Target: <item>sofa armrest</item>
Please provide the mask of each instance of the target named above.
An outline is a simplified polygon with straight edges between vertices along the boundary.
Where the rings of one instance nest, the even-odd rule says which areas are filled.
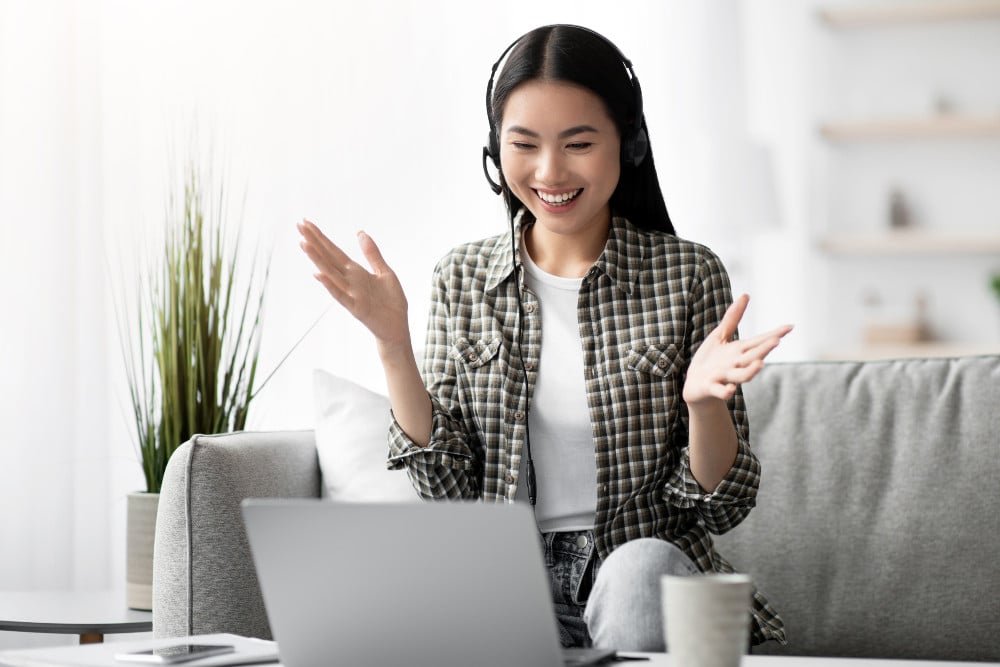
[[[207,436],[197,434],[175,451],[168,464],[161,489],[156,526],[153,575],[153,633],[155,637],[176,637],[199,634],[227,633],[270,639],[271,634],[243,523],[240,504],[246,497],[277,497],[281,498],[320,497],[321,479],[313,431],[309,431],[241,432]]]

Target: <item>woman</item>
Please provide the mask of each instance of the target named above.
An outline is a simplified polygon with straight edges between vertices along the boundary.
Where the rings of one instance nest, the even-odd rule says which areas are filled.
[[[537,28],[509,46],[492,70],[510,53],[500,75],[487,86],[489,144],[483,153],[498,169],[499,183],[489,182],[506,199],[511,232],[455,248],[436,265],[422,377],[413,356],[404,292],[371,238],[360,232],[359,244],[374,273],[358,265],[308,221],[301,223],[302,247],[319,270],[315,278],[374,334],[385,370],[394,420],[390,428],[390,468],[405,468],[421,497],[532,503],[541,533],[563,645],[663,651],[659,575],[733,571],[709,538],[737,526],[754,504],[760,467],[749,446],[747,417],[739,384],[752,380],[790,325],[742,342],[735,331],[749,300],[745,294],[732,303],[728,277],[719,259],[703,246],[676,238],[659,186],[641,108],[642,96],[630,64],[610,41],[583,27],[560,25]],[[758,592],[754,592],[752,641],[785,640],[782,621]]]

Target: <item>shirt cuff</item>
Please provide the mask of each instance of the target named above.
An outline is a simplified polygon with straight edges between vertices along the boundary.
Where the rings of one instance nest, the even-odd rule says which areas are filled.
[[[403,469],[408,465],[427,466],[439,466],[456,470],[471,470],[473,466],[473,455],[464,438],[457,434],[452,417],[432,397],[432,433],[428,445],[423,447],[416,444],[404,431],[390,410],[391,422],[389,428],[389,454],[386,467],[394,470]]]
[[[759,483],[760,465],[745,439],[739,438],[736,458],[732,466],[723,479],[713,491],[707,491],[698,483],[691,469],[689,446],[682,449],[680,463],[671,473],[665,486],[664,497],[669,503],[682,508],[693,508],[699,505],[720,505],[742,507],[755,507],[757,490]]]

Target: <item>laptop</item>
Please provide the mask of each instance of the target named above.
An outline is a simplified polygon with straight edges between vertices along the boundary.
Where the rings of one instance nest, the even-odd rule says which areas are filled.
[[[246,499],[241,507],[270,626],[284,667],[339,665],[351,667],[555,667],[596,664],[614,658],[614,650],[561,648],[534,518],[528,505],[486,505],[479,503],[341,503],[320,499]]]

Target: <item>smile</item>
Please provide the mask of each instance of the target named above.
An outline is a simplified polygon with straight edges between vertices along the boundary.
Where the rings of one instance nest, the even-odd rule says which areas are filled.
[[[539,199],[551,206],[564,206],[576,198],[581,193],[583,189],[581,188],[572,191],[558,194],[550,194],[534,190]]]

